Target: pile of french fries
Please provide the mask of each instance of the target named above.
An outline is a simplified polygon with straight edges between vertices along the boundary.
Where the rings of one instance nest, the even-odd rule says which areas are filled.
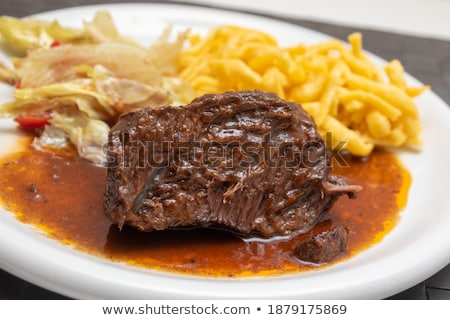
[[[337,40],[331,40],[312,45],[300,44],[288,47],[280,47],[273,37],[261,31],[234,26],[221,26],[211,30],[204,38],[195,33],[189,37],[190,47],[179,54],[177,62],[180,78],[192,84],[197,95],[208,93],[219,93],[230,90],[252,90],[257,89],[275,92],[282,98],[299,103],[314,119],[321,134],[332,133],[334,145],[345,141],[345,148],[354,155],[363,156],[369,155],[376,146],[404,147],[421,145],[420,135],[421,129],[418,110],[413,98],[427,90],[429,86],[413,87],[406,85],[403,68],[399,60],[393,60],[382,68],[377,67],[363,51],[361,33],[354,33],[348,36],[349,45]]]

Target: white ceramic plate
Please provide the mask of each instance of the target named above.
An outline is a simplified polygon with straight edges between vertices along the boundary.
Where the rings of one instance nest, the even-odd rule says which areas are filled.
[[[0,209],[0,267],[24,279],[46,288],[74,298],[132,299],[223,298],[277,299],[350,299],[363,298],[368,299],[383,298],[408,288],[430,276],[450,262],[450,204],[448,198],[448,189],[450,185],[450,151],[448,139],[450,135],[450,108],[432,92],[427,92],[417,99],[424,127],[423,139],[425,143],[421,153],[401,153],[401,158],[412,174],[413,179],[408,205],[402,213],[400,222],[382,242],[350,259],[327,269],[294,275],[235,279],[216,279],[186,276],[136,268],[86,255],[47,238],[38,230],[18,222],[10,212]],[[254,16],[188,6],[149,4],[128,4],[74,8],[39,14],[40,19],[58,19],[66,26],[81,26],[82,19],[91,19],[97,9],[109,10],[122,33],[133,36],[145,43],[149,43],[157,37],[165,26],[170,23],[181,29],[189,27],[202,32],[215,25],[232,23],[264,30],[276,36],[283,45],[304,42],[312,43],[324,40],[327,36],[296,26]],[[0,125],[0,146],[7,151],[15,137],[11,133],[12,123],[4,120]],[[0,102],[11,99],[11,88],[0,85]],[[409,83],[417,86],[421,83],[408,76]]]

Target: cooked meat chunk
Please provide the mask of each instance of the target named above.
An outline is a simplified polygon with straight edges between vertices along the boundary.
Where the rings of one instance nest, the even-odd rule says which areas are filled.
[[[185,107],[165,107],[153,109],[144,109],[125,114],[111,130],[109,136],[107,182],[104,204],[106,214],[121,227],[126,224],[144,231],[183,227],[224,227],[243,234],[257,234],[267,237],[275,235],[287,235],[309,231],[341,194],[352,195],[360,189],[356,186],[348,186],[341,179],[330,176],[330,164],[326,148],[312,119],[299,105],[282,100],[276,94],[257,91],[240,91],[221,94],[209,94],[195,99]]]
[[[332,260],[341,253],[346,251],[347,243],[347,234],[343,226],[338,226],[315,235],[300,243],[294,248],[294,255],[302,261],[318,264],[323,264]]]

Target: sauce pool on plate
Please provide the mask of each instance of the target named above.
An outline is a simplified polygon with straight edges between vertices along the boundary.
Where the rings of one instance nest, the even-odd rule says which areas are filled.
[[[302,263],[293,257],[292,250],[296,243],[312,234],[336,225],[344,225],[348,234],[348,250],[331,263],[336,263],[352,256],[379,242],[397,223],[401,209],[405,206],[411,180],[409,174],[395,155],[385,151],[377,151],[367,158],[346,157],[348,166],[334,166],[334,173],[343,176],[349,184],[358,184],[364,187],[355,201],[342,196],[328,214],[310,232],[287,241],[273,239],[266,241],[244,240],[231,232],[209,229],[170,230],[145,233],[126,227],[120,230],[105,216],[103,209],[103,197],[106,179],[106,169],[92,164],[74,155],[60,156],[30,149],[3,157],[0,162],[0,199],[3,207],[8,211],[13,212],[19,221],[35,226],[44,231],[47,236],[83,252],[115,261],[146,268],[202,276],[221,276],[230,277],[294,273],[322,267]]]

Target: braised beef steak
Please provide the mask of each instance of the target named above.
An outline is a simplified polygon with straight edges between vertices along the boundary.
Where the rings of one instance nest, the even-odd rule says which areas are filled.
[[[299,105],[284,101],[274,94],[257,91],[242,91],[205,95],[195,99],[186,107],[165,107],[153,109],[142,109],[123,115],[110,132],[108,151],[107,185],[104,202],[105,212],[120,227],[126,224],[144,231],[193,226],[208,227],[220,226],[245,234],[255,233],[263,236],[284,235],[310,230],[341,194],[350,194],[357,189],[330,175],[330,167],[325,146],[312,119]]]
[[[343,226],[338,226],[328,230],[324,231],[313,236],[296,245],[294,249],[294,255],[303,262],[308,262],[318,264],[323,264],[332,260],[340,254],[346,251],[347,245],[347,234]]]

